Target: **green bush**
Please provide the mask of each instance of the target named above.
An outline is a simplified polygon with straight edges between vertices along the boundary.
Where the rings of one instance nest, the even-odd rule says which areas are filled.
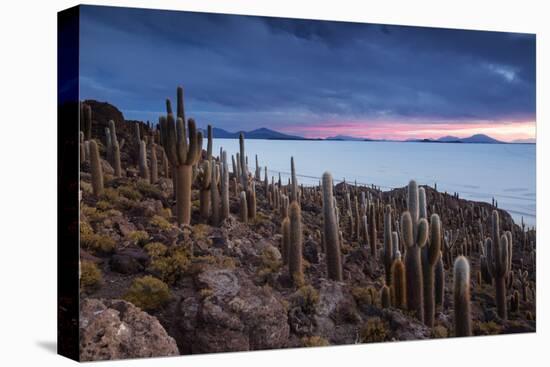
[[[133,201],[137,201],[142,199],[142,197],[141,193],[132,187],[128,186],[122,186],[118,188],[118,190],[119,194],[128,199]]]
[[[150,221],[150,223],[156,227],[157,227],[162,230],[168,230],[172,228],[172,224],[166,219],[163,217],[158,215],[154,215]]]
[[[112,237],[106,235],[102,235],[94,233],[90,225],[85,222],[80,222],[80,244],[82,248],[89,250],[97,254],[107,254],[112,253],[116,247],[116,243]]]
[[[143,180],[139,180],[136,184],[136,189],[144,196],[149,198],[153,198],[159,200],[163,199],[162,191],[157,187]]]
[[[160,246],[151,246],[148,250],[154,252],[156,251],[159,256],[153,257],[148,269],[151,273],[157,276],[168,284],[173,284],[183,276],[188,270],[191,263],[191,257],[187,250],[177,246],[171,247],[165,250]],[[165,253],[161,255],[162,251]]]
[[[136,306],[144,310],[148,311],[157,309],[169,301],[170,297],[171,297],[169,288],[164,282],[152,276],[145,276],[143,277],[134,279],[134,280],[128,291],[124,297],[124,299],[132,303]]]
[[[320,298],[319,293],[315,288],[310,285],[306,285],[298,289],[290,298],[290,299],[294,307],[299,307],[307,314],[311,314],[315,313],[315,309],[318,303]]]
[[[142,246],[146,244],[149,239],[149,234],[145,231],[132,231],[127,235],[128,239],[134,243],[135,245]]]

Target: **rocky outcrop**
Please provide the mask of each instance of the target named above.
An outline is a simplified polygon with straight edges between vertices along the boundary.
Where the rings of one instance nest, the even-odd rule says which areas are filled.
[[[179,355],[177,345],[173,338],[169,336],[156,318],[142,311],[130,303],[122,300],[85,299],[81,302],[79,327],[80,337],[80,360],[86,361],[122,359]]]
[[[227,352],[279,348],[285,347],[289,337],[289,328],[286,309],[273,292],[266,288],[256,286],[243,274],[237,270],[221,269],[205,270],[197,276],[195,281],[198,292],[196,297],[183,297],[178,307],[176,320],[178,331],[183,339],[192,342],[189,353]]]

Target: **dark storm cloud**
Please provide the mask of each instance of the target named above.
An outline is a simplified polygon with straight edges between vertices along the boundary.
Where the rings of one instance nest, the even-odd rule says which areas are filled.
[[[232,130],[261,127],[282,128],[295,125],[313,125],[324,122],[382,120],[411,122],[448,122],[535,120],[535,35],[319,21],[84,6],[81,13],[81,97],[108,101],[120,107],[128,118],[156,120],[163,111],[165,97],[174,97],[176,85],[183,84],[186,92],[186,109],[202,124],[209,123]]]

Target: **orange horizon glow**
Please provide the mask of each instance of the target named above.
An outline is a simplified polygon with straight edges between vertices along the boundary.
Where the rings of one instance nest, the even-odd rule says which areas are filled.
[[[520,139],[536,139],[536,122],[532,121],[518,122],[488,122],[456,123],[413,123],[378,121],[373,122],[328,122],[315,125],[286,127],[281,129],[285,133],[299,134],[307,138],[325,138],[338,135],[343,135],[361,138],[396,140],[419,139],[435,139],[445,136],[455,136],[459,138],[463,138],[478,134],[484,134],[501,141],[508,142]]]

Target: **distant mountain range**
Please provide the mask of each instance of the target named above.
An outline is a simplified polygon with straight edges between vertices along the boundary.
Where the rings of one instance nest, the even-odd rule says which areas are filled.
[[[338,135],[329,137],[322,139],[310,139],[295,135],[290,135],[266,128],[261,128],[246,132],[247,131],[230,132],[220,128],[213,128],[213,133],[215,138],[237,139],[242,132],[246,139],[290,140],[319,140],[342,141],[393,141],[391,140],[382,140],[349,136],[345,135]],[[476,134],[469,137],[461,138],[454,136],[446,136],[435,139],[411,139],[405,141],[407,142],[422,142],[445,143],[457,143],[492,144],[500,144],[505,143],[484,134]],[[513,143],[535,143],[535,139],[514,140]],[[202,128],[203,134],[207,134]]]

